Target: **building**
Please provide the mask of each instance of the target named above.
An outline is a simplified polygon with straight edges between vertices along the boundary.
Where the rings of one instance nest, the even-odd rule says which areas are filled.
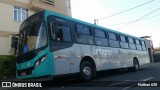
[[[35,13],[42,10],[46,9],[51,10],[56,12],[61,13],[68,16],[71,16],[70,0],[0,0],[0,55],[7,55],[12,54],[11,41],[11,37],[14,35],[18,33],[20,25],[26,18]]]

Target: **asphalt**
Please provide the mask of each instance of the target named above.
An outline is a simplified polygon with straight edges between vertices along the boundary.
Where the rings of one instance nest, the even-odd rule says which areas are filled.
[[[44,83],[48,85],[48,87],[38,88],[0,88],[0,90],[38,90],[36,89],[41,90],[160,90],[160,63],[152,63],[150,64],[144,65],[140,67],[140,70],[136,72],[132,72],[127,70],[123,70],[116,72],[111,71],[101,72],[98,73],[97,77],[95,77],[92,81],[86,82],[79,82],[77,78],[73,78],[68,80],[67,79],[64,81],[59,83],[55,83],[55,81],[52,81],[42,82],[44,85]],[[151,86],[146,86],[149,85]]]

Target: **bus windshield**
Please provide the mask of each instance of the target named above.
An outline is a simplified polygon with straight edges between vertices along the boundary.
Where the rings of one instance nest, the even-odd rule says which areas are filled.
[[[46,29],[45,22],[41,21],[40,22],[34,23],[32,23],[28,25],[21,29],[21,31],[19,37],[19,42],[18,55],[20,55],[34,50],[45,46],[47,44],[47,40]]]

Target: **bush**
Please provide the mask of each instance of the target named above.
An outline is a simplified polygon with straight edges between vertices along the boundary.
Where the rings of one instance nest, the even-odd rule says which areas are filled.
[[[16,66],[16,56],[10,55],[0,55],[0,79],[5,79],[14,78],[15,76],[16,68],[15,70]]]

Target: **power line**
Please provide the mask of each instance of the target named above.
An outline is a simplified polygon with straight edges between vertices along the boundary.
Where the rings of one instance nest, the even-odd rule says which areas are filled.
[[[109,25],[107,26],[113,26],[125,24],[129,23],[134,21],[135,20],[131,21],[120,23]],[[138,20],[139,21],[148,19],[156,17],[160,15],[160,12],[159,14],[145,18]]]
[[[149,1],[140,5],[136,6],[126,10],[113,14],[106,17],[101,18],[97,19],[94,19],[94,24],[98,24],[98,20],[99,20],[107,18],[118,15],[119,14],[129,11],[142,6],[152,2],[156,0],[152,0],[150,1]]]
[[[125,25],[119,28],[120,29],[133,23],[138,21],[151,14],[159,10],[160,8],[157,8],[157,9],[141,17],[133,21],[132,21]]]
[[[96,19],[97,20],[98,20],[111,17],[125,12],[129,11],[142,6],[152,2],[156,0],[152,0],[150,1],[149,1],[140,5],[136,6],[126,10],[113,14],[102,18]]]

